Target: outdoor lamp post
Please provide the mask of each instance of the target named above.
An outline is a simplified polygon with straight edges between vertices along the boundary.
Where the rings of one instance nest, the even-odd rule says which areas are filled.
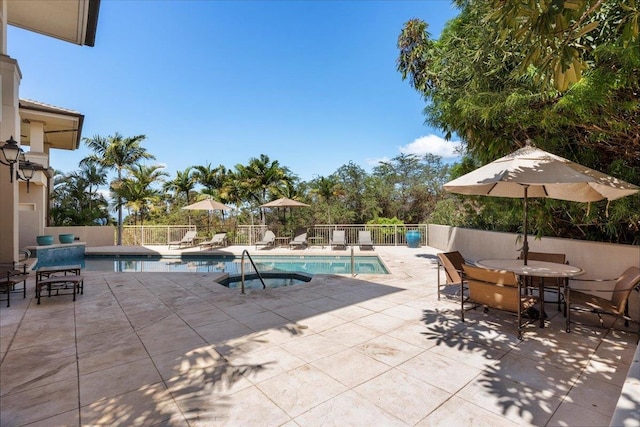
[[[20,160],[19,164],[18,171],[16,171],[16,178],[20,180],[26,181],[27,185],[27,193],[29,193],[29,188],[30,180],[34,177],[35,172],[39,165],[28,160]],[[22,172],[22,175],[19,173]]]
[[[2,156],[0,158],[0,163],[10,166],[10,181],[13,182],[13,176],[14,172],[13,170],[14,164],[18,162],[20,155],[23,151],[18,144],[13,138],[12,136],[7,140],[6,140],[4,145],[0,146],[0,151],[2,152]]]

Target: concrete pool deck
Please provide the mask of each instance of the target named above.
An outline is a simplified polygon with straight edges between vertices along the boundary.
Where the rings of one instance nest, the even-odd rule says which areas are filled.
[[[570,335],[564,332],[564,317],[551,309],[547,328],[526,327],[523,340],[518,342],[512,316],[499,312],[469,311],[467,323],[459,322],[459,302],[436,299],[437,272],[434,248],[376,247],[375,252],[390,270],[390,275],[316,275],[308,284],[243,294],[216,284],[216,273],[123,273],[85,272],[85,289],[74,304],[70,295],[46,298],[37,306],[34,297],[34,278],[29,279],[26,300],[14,293],[11,308],[0,302],[0,426],[306,426],[333,425],[366,426],[489,425],[608,426],[636,351],[638,334],[576,325]],[[238,254],[245,248],[252,253],[349,254],[320,247],[299,251],[229,247],[221,250]],[[93,253],[102,251],[177,254],[184,252],[162,248],[87,248]],[[596,326],[597,320],[590,316],[584,321]]]

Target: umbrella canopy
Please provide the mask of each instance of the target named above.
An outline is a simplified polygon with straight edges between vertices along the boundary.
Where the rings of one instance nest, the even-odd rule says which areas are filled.
[[[261,205],[261,207],[273,208],[298,207],[309,207],[310,205],[287,198],[281,198]]]
[[[527,201],[529,197],[555,199],[580,202],[591,202],[605,199],[614,200],[639,192],[640,187],[570,161],[527,144],[527,146],[464,175],[444,185],[446,191],[467,195],[483,195],[497,197],[524,198],[524,242],[523,247],[525,264],[528,256],[527,227]]]
[[[232,208],[212,199],[206,199],[189,205],[182,208],[182,209],[193,210],[206,210],[208,211],[219,210],[223,211],[228,210],[232,210]],[[208,213],[207,220],[207,233],[209,233],[210,225],[210,213]],[[224,219],[224,212],[223,214],[223,221]]]
[[[189,205],[182,208],[182,209],[195,210],[232,210],[232,208],[212,199],[207,199]]]

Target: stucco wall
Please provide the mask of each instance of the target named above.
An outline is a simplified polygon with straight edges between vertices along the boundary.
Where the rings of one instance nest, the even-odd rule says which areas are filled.
[[[586,273],[579,278],[585,279],[592,278],[602,279],[618,277],[624,270],[633,265],[640,266],[640,246],[624,245],[545,237],[539,239],[531,235],[528,239],[531,252],[565,253],[569,264],[582,268]],[[495,258],[518,258],[522,245],[521,236],[511,233],[494,232],[437,225],[429,225],[428,240],[427,244],[445,252],[458,250],[468,261]],[[640,319],[640,294],[633,292],[629,306],[634,319]],[[613,282],[581,283],[574,286],[591,287],[596,286],[609,289],[613,287]],[[609,297],[609,294],[599,294],[598,296]]]
[[[71,226],[67,227],[44,227],[44,234],[52,234],[57,242],[57,234],[73,233],[81,241],[86,243],[86,247],[107,246],[114,246],[115,232],[116,228],[112,226]]]

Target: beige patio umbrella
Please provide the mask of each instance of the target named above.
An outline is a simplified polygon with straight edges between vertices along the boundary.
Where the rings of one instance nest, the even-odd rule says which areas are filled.
[[[186,206],[181,209],[190,210],[205,210],[209,211],[219,210],[224,211],[228,210],[232,210],[232,208],[217,201],[212,199],[205,199],[192,204]],[[208,212],[207,230],[207,234],[209,231],[210,217]]]
[[[309,207],[310,205],[291,199],[284,197],[261,205],[262,208],[282,208],[305,207]],[[286,210],[285,212],[285,221],[286,219]]]
[[[281,198],[261,205],[261,207],[273,208],[274,207],[278,208],[295,207],[309,207],[310,205],[291,199],[287,198]]]
[[[593,202],[605,199],[614,200],[639,192],[640,187],[570,161],[527,144],[527,146],[464,175],[444,185],[446,191],[467,195],[481,195],[497,197],[522,198],[524,202],[524,234],[523,249],[525,266],[528,258],[527,223],[527,198],[548,198],[580,202]]]

